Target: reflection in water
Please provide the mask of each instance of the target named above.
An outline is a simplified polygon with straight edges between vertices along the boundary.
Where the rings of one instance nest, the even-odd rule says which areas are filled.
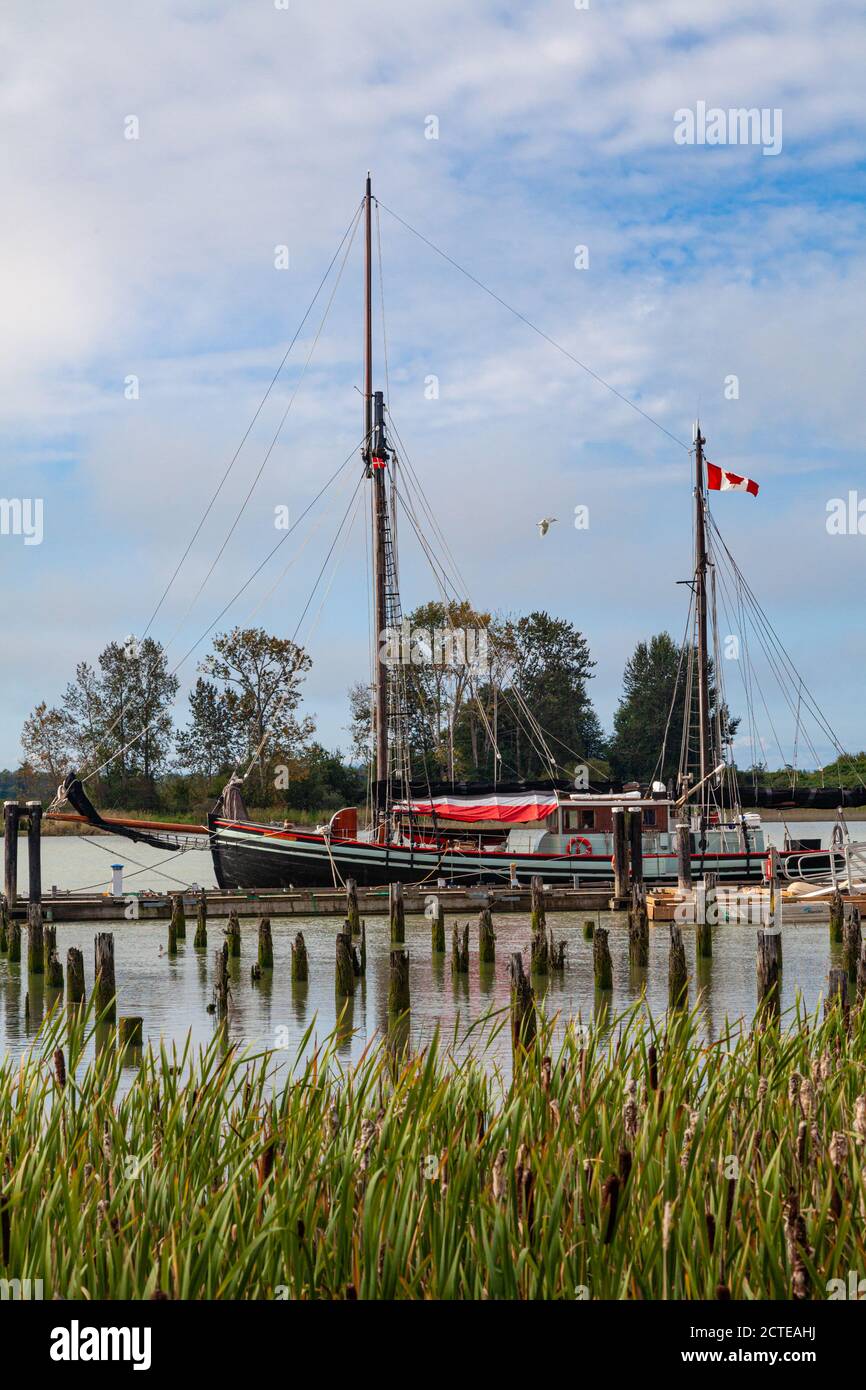
[[[387,919],[367,917],[367,970],[348,1005],[335,997],[334,922],[328,919],[272,919],[275,967],[254,984],[249,968],[256,955],[257,922],[242,922],[242,956],[229,962],[231,997],[225,1028],[226,1045],[248,1045],[254,1049],[285,1047],[291,1058],[309,1028],[319,1041],[336,1026],[339,1011],[344,1009],[340,1032],[340,1062],[356,1061],[373,1037],[388,1038],[392,1022],[388,1016],[389,937]],[[469,974],[452,975],[450,956],[432,955],[429,923],[422,917],[407,917],[411,1011],[400,1027],[414,1052],[430,1042],[436,1031],[459,1051],[475,1048],[509,1075],[511,1064],[509,1028],[500,1026],[510,998],[509,956],[521,950],[528,966],[530,929],[527,915],[496,916],[496,963],[479,967],[476,920],[471,923]],[[143,1016],[145,1042],[181,1042],[190,1030],[195,1046],[209,1041],[219,1021],[206,1011],[213,994],[214,947],[221,939],[221,924],[211,922],[212,945],[206,952],[181,942],[176,958],[158,954],[166,936],[166,923],[113,923],[120,1013]],[[604,1009],[615,1015],[645,994],[648,1009],[658,1018],[668,1009],[668,934],[665,926],[650,927],[650,960],[647,968],[630,967],[626,918],[603,913],[613,964],[613,990],[599,997],[593,984],[592,941],[584,937],[584,914],[550,914],[550,927],[567,942],[566,970],[532,978],[538,1004],[562,1032],[570,1019],[598,1020]],[[714,1037],[741,1018],[750,1023],[756,1011],[755,928],[722,923],[714,931],[712,958],[696,961],[692,929],[684,928],[691,1004],[698,1003],[704,1036]],[[826,924],[785,927],[781,1008],[790,1009],[799,988],[808,1009],[814,1009],[825,990],[829,967],[841,963],[841,947],[831,947]],[[59,1003],[54,990],[50,999],[38,977],[30,981],[19,965],[0,955],[0,1041],[14,1057],[28,1048],[50,1009]],[[291,942],[299,928],[305,934],[309,963],[309,983],[291,982]],[[58,924],[58,953],[89,942],[92,926]],[[85,951],[86,988],[92,993],[92,951]],[[29,1029],[25,1027],[25,998],[29,990]]]

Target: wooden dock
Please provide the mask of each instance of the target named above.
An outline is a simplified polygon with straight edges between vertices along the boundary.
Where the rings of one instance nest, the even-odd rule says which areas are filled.
[[[228,918],[233,911],[241,918],[284,917],[346,917],[346,889],[323,888],[282,892],[266,891],[260,892],[205,890],[208,919]],[[91,922],[169,920],[173,893],[125,892],[122,896],[69,893],[42,894],[43,918],[49,922]],[[422,915],[431,899],[438,898],[447,914],[476,914],[487,905],[495,913],[530,913],[531,887],[471,887],[439,889],[406,885],[403,894],[406,915]],[[548,912],[587,912],[608,911],[611,898],[611,886],[592,888],[551,888],[545,892],[545,905]],[[360,916],[386,916],[389,910],[388,886],[357,889]],[[193,915],[202,890],[178,892],[187,913]],[[17,899],[9,916],[26,920],[28,907],[27,899]]]

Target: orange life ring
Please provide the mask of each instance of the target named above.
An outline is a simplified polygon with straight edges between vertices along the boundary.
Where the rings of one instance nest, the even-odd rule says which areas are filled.
[[[572,855],[576,846],[582,846],[582,855],[588,855],[592,854],[592,844],[587,838],[580,836],[573,836],[568,842],[564,853],[568,856]]]

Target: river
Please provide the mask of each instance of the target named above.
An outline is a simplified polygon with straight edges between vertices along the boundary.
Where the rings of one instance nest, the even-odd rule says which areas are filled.
[[[256,923],[242,921],[242,957],[231,962],[232,1000],[228,1022],[229,1038],[256,1048],[278,1048],[289,1059],[312,1022],[319,1039],[334,1029],[338,1014],[334,990],[334,942],[338,919],[273,919],[274,973],[254,984],[249,970],[256,957]],[[215,1023],[207,1008],[212,996],[213,949],[222,939],[222,922],[210,922],[208,952],[194,950],[191,930],[174,959],[160,953],[167,940],[167,923],[114,922],[119,1014],[142,1015],[146,1041],[180,1041],[189,1030],[197,1043],[211,1039]],[[509,954],[520,949],[528,960],[529,917],[516,914],[496,917],[497,953],[495,968],[479,969],[475,919],[471,918],[469,975],[452,980],[449,957],[432,958],[429,926],[424,918],[407,918],[407,946],[410,952],[411,1040],[415,1048],[430,1040],[436,1027],[465,1051],[468,1030],[481,1018],[509,1005]],[[46,837],[43,842],[43,873],[46,892],[53,882],[65,888],[107,887],[112,862],[125,864],[125,884],[131,888],[161,889],[214,884],[209,855],[195,851],[167,860],[164,852],[111,837]],[[685,928],[692,1003],[701,989],[701,1027],[707,1037],[719,1036],[727,1020],[752,1019],[755,1006],[755,928],[721,923],[715,930],[713,960],[696,968],[692,930]],[[548,1015],[591,1023],[599,1003],[594,989],[591,942],[583,937],[584,914],[550,914],[549,926],[568,943],[566,970],[548,977],[542,1003]],[[344,1061],[355,1059],[387,1022],[388,924],[383,916],[367,920],[368,968],[345,1017]],[[667,1004],[668,934],[664,925],[651,927],[650,965],[645,972],[629,971],[626,920],[604,913],[598,920],[609,927],[614,979],[611,1008],[618,1012],[645,993],[652,1014],[662,1016]],[[792,1006],[799,991],[807,1008],[814,1009],[826,987],[828,969],[839,962],[839,949],[830,945],[827,925],[802,923],[784,929],[783,1010]],[[0,956],[0,1042],[15,1056],[31,1045],[47,1004],[41,984],[27,980],[26,970]],[[83,948],[88,991],[92,988],[94,925],[57,925],[58,953],[64,962],[69,945]],[[290,979],[291,939],[298,930],[304,931],[311,968],[308,986],[293,986]],[[508,1071],[510,1063],[507,1027],[489,1043],[489,1058]],[[829,825],[803,822],[796,827],[799,835],[829,834]],[[866,823],[851,823],[852,836],[866,838]],[[472,1033],[471,1043],[478,1047],[485,1028]]]

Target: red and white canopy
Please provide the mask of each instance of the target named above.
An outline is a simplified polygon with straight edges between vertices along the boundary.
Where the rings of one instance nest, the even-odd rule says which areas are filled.
[[[495,794],[475,796],[461,796],[456,793],[435,797],[430,800],[415,800],[395,803],[395,810],[422,815],[436,815],[444,819],[472,822],[491,821],[517,823],[541,821],[557,809],[558,803],[556,792],[544,793]]]

